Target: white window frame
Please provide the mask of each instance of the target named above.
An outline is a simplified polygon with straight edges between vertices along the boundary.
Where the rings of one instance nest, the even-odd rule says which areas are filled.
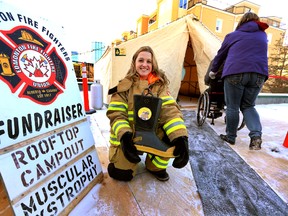
[[[217,32],[221,33],[222,32],[223,20],[224,19],[221,19],[217,18],[216,21],[216,25],[215,32]]]
[[[234,25],[234,29],[235,31],[238,24],[238,22],[235,22]]]
[[[180,0],[179,3],[179,8],[186,9],[188,8],[188,0]],[[186,8],[183,7],[184,5],[185,7]]]
[[[272,39],[273,35],[272,33],[268,33],[267,36],[267,43],[270,45],[272,43]]]

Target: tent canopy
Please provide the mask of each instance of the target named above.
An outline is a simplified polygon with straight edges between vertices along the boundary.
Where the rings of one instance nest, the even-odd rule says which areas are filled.
[[[197,81],[197,85],[198,91],[202,93],[207,88],[204,83],[204,77],[207,71],[209,64],[216,54],[221,45],[221,41],[201,23],[194,19],[192,15],[188,15],[163,27],[123,43],[117,46],[109,47],[107,49],[103,55],[94,65],[94,77],[99,80],[103,86],[104,99],[104,103],[109,103],[108,90],[118,84],[119,80],[123,79],[128,71],[134,54],[140,47],[148,45],[154,50],[159,67],[164,70],[170,82],[170,87],[171,95],[175,98],[177,98],[181,86],[181,82],[183,78],[183,72],[186,72],[185,77],[194,77]],[[194,66],[194,70],[190,68]]]

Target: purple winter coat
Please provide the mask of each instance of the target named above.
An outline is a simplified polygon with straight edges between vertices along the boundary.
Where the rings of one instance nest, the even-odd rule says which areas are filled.
[[[242,73],[249,72],[254,72],[265,75],[268,79],[268,59],[267,55],[268,45],[267,36],[264,30],[269,27],[267,24],[259,22],[252,21],[242,24],[237,30],[226,35],[223,42],[214,59],[211,71],[217,71],[226,58],[223,70],[222,78],[229,75]]]

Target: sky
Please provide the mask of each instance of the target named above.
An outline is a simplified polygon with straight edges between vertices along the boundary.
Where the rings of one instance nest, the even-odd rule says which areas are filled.
[[[75,49],[85,47],[91,48],[92,42],[98,41],[110,45],[112,41],[117,38],[121,38],[121,34],[125,31],[136,30],[136,23],[138,18],[143,14],[150,14],[157,8],[156,0],[80,0],[82,1],[74,0],[65,1],[61,0],[51,0],[47,1],[41,0],[1,0],[10,4],[14,4],[26,11],[55,22],[64,27],[64,31],[69,33],[69,37],[71,38],[71,44]]]
[[[102,42],[109,46],[114,39],[121,39],[121,34],[125,31],[136,30],[136,26],[137,20],[142,14],[149,15],[157,8],[157,0],[72,0],[68,1],[54,0],[45,1],[43,0],[0,0],[1,1],[16,5],[29,13],[32,13],[52,21],[64,27],[65,32],[69,34],[69,43],[71,47],[71,50],[83,51],[90,50],[93,42]],[[258,12],[260,16],[277,16],[285,18],[287,24],[288,22],[288,15],[285,15],[286,11],[286,7],[284,7],[284,1],[280,0],[249,0],[252,2],[260,5],[262,9]],[[241,0],[207,0],[208,4],[222,9],[236,3],[241,2]]]

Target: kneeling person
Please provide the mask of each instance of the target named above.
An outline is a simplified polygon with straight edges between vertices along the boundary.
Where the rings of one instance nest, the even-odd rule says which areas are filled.
[[[156,120],[158,125],[155,128],[155,133],[158,139],[171,146],[175,146],[173,153],[175,157],[172,164],[176,168],[182,168],[189,162],[188,147],[188,135],[181,111],[175,100],[170,96],[168,86],[169,82],[165,74],[158,66],[153,50],[148,46],[143,46],[133,55],[131,66],[123,80],[121,80],[115,88],[109,90],[109,94],[112,94],[110,103],[106,114],[110,121],[111,128],[110,141],[108,173],[112,178],[123,181],[130,181],[135,176],[137,165],[141,160],[139,153],[134,143],[135,127],[134,110],[135,106],[134,95],[141,95],[146,90],[163,101],[160,107],[159,116]],[[171,157],[160,156],[155,153],[147,153],[145,161],[146,169],[160,181],[167,181],[169,176],[166,170]]]

